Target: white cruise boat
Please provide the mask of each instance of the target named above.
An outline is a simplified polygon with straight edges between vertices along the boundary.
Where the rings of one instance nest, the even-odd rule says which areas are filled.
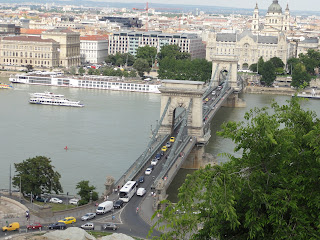
[[[51,72],[31,72],[29,73],[12,75],[9,79],[12,83],[34,84],[39,85],[59,86],[64,87],[88,88],[93,89],[113,90],[122,91],[142,92],[149,93],[160,93],[159,89],[158,89],[161,84],[160,81],[151,81],[135,80],[129,81],[118,77],[110,76],[98,76],[94,75],[78,76],[66,76],[59,74]]]
[[[31,93],[30,96],[29,103],[34,104],[48,105],[59,106],[81,107],[84,107],[84,105],[79,102],[81,101],[72,101],[64,97],[64,95],[59,95],[48,92],[44,92],[46,93]]]

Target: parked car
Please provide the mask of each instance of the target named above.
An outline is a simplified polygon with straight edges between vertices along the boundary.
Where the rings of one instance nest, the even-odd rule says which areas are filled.
[[[141,197],[146,193],[146,189],[144,188],[140,188],[138,189],[136,194],[138,195],[136,196],[141,196]]]
[[[152,159],[151,161],[151,165],[157,165],[158,161],[157,159]]]
[[[58,222],[62,222],[66,224],[69,224],[76,223],[76,218],[72,217],[67,217],[63,219],[58,221]]]
[[[116,224],[112,223],[107,223],[103,225],[103,229],[106,230],[117,230],[118,228],[118,226]]]
[[[43,228],[43,226],[39,223],[32,223],[34,224],[27,225],[27,228],[28,230],[37,229]]]
[[[138,181],[140,182],[138,183],[143,183],[144,181],[144,176],[140,176]]]
[[[94,223],[89,222],[87,223],[86,223],[80,226],[82,227],[79,227],[85,230],[94,230]]]
[[[61,199],[57,198],[52,198],[48,201],[52,203],[57,203],[62,204],[63,202]]]
[[[67,228],[67,225],[63,222],[58,222],[56,223],[50,224],[48,227],[48,229],[60,229],[62,230]]]
[[[37,197],[35,200],[39,202],[47,202],[50,200],[48,198],[42,197]]]
[[[86,213],[85,215],[81,217],[82,222],[83,221],[86,221],[92,219],[96,217],[96,213]]]
[[[113,206],[115,207],[113,208],[122,208],[124,203],[122,199],[121,201],[120,199],[116,201]]]
[[[78,205],[78,204],[80,200],[75,198],[69,200],[69,204]]]

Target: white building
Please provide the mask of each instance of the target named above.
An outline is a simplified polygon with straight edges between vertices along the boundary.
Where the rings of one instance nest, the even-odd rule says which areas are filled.
[[[172,45],[174,44],[179,46],[181,52],[185,52],[190,53],[191,59],[200,58],[205,58],[206,55],[205,50],[205,46],[202,42],[202,39],[195,34],[183,33],[177,33],[171,34],[159,32],[143,32],[127,31],[123,32],[116,32],[109,36],[109,41],[108,54],[125,53],[129,53],[136,56],[137,48],[142,47],[148,45],[152,47],[156,47],[158,53],[163,45]]]
[[[93,63],[100,63],[104,61],[108,54],[108,39],[106,36],[94,35],[90,35],[86,36],[80,37],[80,48],[81,62],[84,63],[88,63],[86,62]]]

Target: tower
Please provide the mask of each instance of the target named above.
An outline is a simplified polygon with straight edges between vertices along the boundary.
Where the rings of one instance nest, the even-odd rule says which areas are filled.
[[[290,14],[289,10],[288,3],[287,4],[285,11],[283,22],[283,31],[287,32],[288,31],[290,30]]]
[[[252,24],[251,29],[253,33],[257,33],[259,30],[259,12],[258,5],[257,2],[253,13]]]

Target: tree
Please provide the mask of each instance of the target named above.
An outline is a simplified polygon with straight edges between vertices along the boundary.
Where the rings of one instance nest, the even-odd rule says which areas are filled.
[[[85,69],[82,67],[80,67],[78,71],[80,72],[78,73],[82,76],[85,72]]]
[[[138,47],[136,55],[137,60],[139,58],[144,59],[148,61],[150,67],[152,67],[152,64],[155,60],[157,53],[157,48],[155,47],[151,47],[148,45],[147,45],[143,47]]]
[[[191,59],[191,55],[189,53],[181,52],[180,53],[180,48],[179,46],[174,44],[175,45],[166,45],[162,46],[160,51],[158,55],[158,58],[161,66],[161,60],[167,57],[170,58],[177,59],[175,60],[181,59],[179,60],[186,59]]]
[[[82,180],[76,185],[76,189],[79,189],[78,193],[77,193],[81,198],[80,202],[79,200],[79,205],[83,205],[89,203],[90,199],[91,196],[93,198],[90,200],[94,201],[98,200],[98,193],[95,191],[93,190],[97,189],[93,186],[89,186],[89,181]]]
[[[292,58],[294,57],[290,58],[287,60],[287,67],[290,75],[291,73],[292,75],[292,71],[296,65],[300,62],[298,58]]]
[[[164,239],[186,239],[185,235],[190,239],[293,239],[318,239],[320,231],[319,219],[320,201],[319,171],[320,165],[320,119],[316,118],[315,112],[301,109],[298,98],[292,98],[287,105],[281,106],[276,103],[272,103],[271,108],[253,109],[246,113],[244,122],[230,122],[223,124],[220,136],[233,140],[236,144],[235,151],[240,153],[236,156],[227,155],[231,160],[223,165],[209,166],[199,170],[188,176],[185,182],[179,189],[179,202],[174,205],[169,201],[163,202],[169,206],[155,213],[154,217],[159,213],[163,215],[152,228],[160,227],[160,231],[167,228],[159,238]]]
[[[73,65],[70,69],[70,73],[73,75],[77,74],[76,73],[76,67],[74,66]]]
[[[138,58],[135,62],[133,66],[137,71],[139,76],[142,77],[144,76],[144,72],[150,72],[151,68],[148,63],[148,61],[144,59]]]
[[[269,61],[271,61],[271,62],[274,66],[274,68],[282,68],[284,67],[284,63],[283,62],[280,58],[276,57],[271,58]]]
[[[275,68],[271,61],[266,61],[262,66],[262,68],[260,72],[262,76],[261,81],[261,83],[263,83],[268,86],[271,86],[276,78]]]
[[[12,185],[18,188],[20,187],[20,176],[21,178],[21,192],[27,194],[32,193],[36,195],[39,195],[43,193],[48,193],[53,191],[57,194],[63,191],[60,182],[61,175],[56,171],[54,171],[54,167],[51,164],[51,159],[44,156],[36,156],[36,157],[25,160],[21,163],[15,163],[14,165],[16,170],[16,174],[13,178]]]
[[[306,68],[302,63],[298,63],[294,68],[292,74],[292,79],[291,86],[298,88],[306,83],[309,84],[311,77],[307,72]]]
[[[249,68],[249,70],[253,72],[257,72],[257,63],[253,63],[255,64],[251,64]]]
[[[263,70],[264,61],[262,56],[261,56],[258,61],[257,66],[257,70],[258,74],[261,74],[262,68]]]
[[[314,75],[315,73],[314,69],[320,66],[320,52],[316,51],[312,49],[309,49],[307,53],[308,54],[299,54],[299,58],[300,62],[304,64],[306,68],[307,73],[311,74],[309,75]]]

